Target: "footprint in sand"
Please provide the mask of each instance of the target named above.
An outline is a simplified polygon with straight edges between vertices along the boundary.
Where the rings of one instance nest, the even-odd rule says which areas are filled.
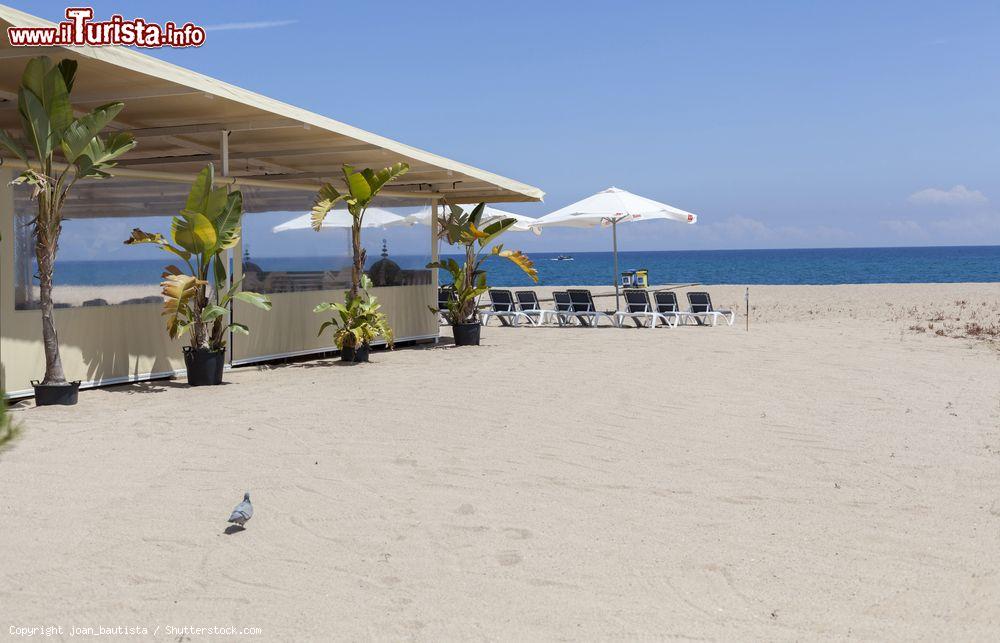
[[[501,566],[512,566],[520,563],[523,559],[521,555],[516,551],[510,550],[501,552],[496,555],[496,559]]]
[[[527,529],[519,528],[504,528],[503,532],[508,538],[517,539],[530,539],[533,535],[531,531]]]

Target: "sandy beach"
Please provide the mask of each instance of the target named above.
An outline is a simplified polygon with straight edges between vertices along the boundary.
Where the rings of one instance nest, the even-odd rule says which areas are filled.
[[[995,640],[1000,634],[1000,351],[996,342],[1000,284],[751,287],[751,331],[744,330],[743,287],[707,286],[717,305],[740,307],[734,327],[665,329],[487,328],[479,349],[428,345],[376,353],[370,365],[344,366],[332,360],[235,369],[222,387],[189,389],[181,381],[162,381],[83,392],[77,407],[14,408],[25,434],[0,457],[0,626],[145,627],[152,638],[178,640],[168,627],[261,628],[254,640],[463,639],[854,639]],[[257,512],[245,531],[227,536],[225,518],[248,488]]]

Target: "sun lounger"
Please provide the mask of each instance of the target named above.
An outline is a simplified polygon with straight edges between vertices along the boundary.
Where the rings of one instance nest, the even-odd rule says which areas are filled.
[[[697,316],[681,310],[675,292],[671,291],[655,291],[654,296],[656,304],[656,311],[664,317],[675,320],[673,325],[675,328],[678,322],[685,324],[691,321],[699,324],[699,320]]]
[[[613,313],[598,311],[594,302],[591,292],[585,289],[571,289],[567,290],[572,306],[573,312],[577,314],[582,325],[596,327],[599,323],[601,319],[606,319],[612,326],[616,325]]]
[[[697,317],[699,324],[711,319],[711,326],[715,326],[719,319],[725,320],[729,326],[733,325],[735,318],[735,313],[727,309],[715,309],[712,305],[710,295],[706,292],[701,291],[697,292],[688,292],[687,297],[689,304],[689,312]]]
[[[551,318],[556,317],[556,311],[549,309],[543,309],[535,291],[531,290],[524,291],[515,291],[515,295],[519,311],[530,317],[537,326],[545,323]]]
[[[616,312],[614,316],[617,326],[622,327],[626,319],[631,319],[637,327],[643,327],[643,319],[647,322],[649,328],[655,328],[658,322],[674,328],[678,319],[675,315],[667,316],[653,310],[647,292],[642,289],[625,289],[624,293],[626,304],[626,310]]]
[[[503,326],[518,326],[520,321],[524,320],[533,325],[533,320],[528,315],[517,310],[514,298],[510,290],[490,289],[489,293],[491,301],[491,308],[481,312],[482,325],[486,326],[492,317],[496,317]]]
[[[568,292],[564,291],[553,291],[553,298],[555,305],[555,313],[556,319],[560,326],[569,324],[574,319],[582,325],[588,325],[587,318],[581,318],[584,313],[578,313],[574,311],[573,303]]]

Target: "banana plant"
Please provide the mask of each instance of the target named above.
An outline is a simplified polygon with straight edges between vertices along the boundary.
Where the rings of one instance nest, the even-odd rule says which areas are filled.
[[[314,309],[315,313],[333,311],[336,315],[322,324],[319,330],[318,337],[328,328],[334,328],[334,342],[338,349],[357,348],[368,345],[379,336],[385,337],[388,347],[393,348],[393,333],[386,316],[381,309],[376,297],[370,295],[368,291],[373,284],[367,275],[362,275],[359,295],[353,297],[347,292],[344,304],[336,303],[321,303]]]
[[[40,290],[40,306],[46,367],[42,385],[66,385],[53,313],[52,291],[56,256],[62,221],[62,207],[73,186],[81,179],[107,179],[117,158],[134,147],[135,142],[131,134],[118,132],[103,139],[100,134],[124,108],[120,101],[103,105],[79,117],[75,116],[71,103],[71,97],[77,66],[75,61],[67,59],[56,64],[44,56],[31,59],[23,72],[18,92],[18,111],[21,123],[21,141],[0,129],[0,145],[19,159],[28,168],[13,180],[13,184],[30,184],[33,188],[32,198],[37,202],[37,213],[33,221],[33,232]]]
[[[350,165],[346,164],[342,167],[347,193],[341,193],[329,182],[324,184],[318,192],[311,210],[311,222],[314,230],[319,231],[326,216],[339,201],[344,201],[352,218],[352,227],[351,231],[353,260],[350,299],[358,298],[366,257],[366,252],[361,243],[361,229],[365,212],[384,186],[410,170],[407,163],[398,162],[377,172],[369,168],[357,171]]]
[[[442,312],[450,325],[474,323],[479,321],[477,299],[488,290],[487,274],[482,266],[488,258],[497,257],[510,261],[537,283],[537,271],[529,257],[518,250],[505,250],[502,244],[491,245],[501,235],[517,222],[514,218],[499,219],[481,228],[482,218],[486,203],[479,203],[469,214],[453,204],[449,206],[450,213],[439,217],[439,237],[452,245],[463,246],[465,260],[461,264],[454,259],[448,258],[427,264],[427,268],[439,268],[445,270],[453,280],[454,297],[450,300],[446,312],[431,307],[433,313]]]
[[[272,305],[270,299],[258,293],[240,290],[242,278],[229,286],[225,252],[238,244],[241,237],[242,193],[237,190],[230,192],[226,186],[214,188],[214,166],[210,164],[199,173],[192,186],[184,209],[172,219],[170,241],[160,233],[149,233],[136,228],[124,243],[128,245],[153,244],[181,259],[187,268],[187,273],[175,264],[168,265],[162,274],[163,316],[167,317],[166,328],[172,340],[190,331],[192,348],[216,351],[225,349],[227,330],[249,334],[248,326],[240,323],[226,321],[229,303],[235,299],[269,311]]]

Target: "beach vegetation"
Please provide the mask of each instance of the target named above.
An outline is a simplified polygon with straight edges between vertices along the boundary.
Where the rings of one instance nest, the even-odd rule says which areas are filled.
[[[367,346],[378,337],[383,337],[391,349],[393,345],[393,332],[376,298],[368,293],[373,283],[367,275],[361,274],[360,289],[356,295],[346,291],[344,303],[321,303],[314,309],[314,313],[333,312],[333,316],[321,325],[318,335],[322,335],[328,328],[334,329],[333,337],[336,347],[341,350]]]
[[[166,319],[167,332],[172,340],[190,332],[190,345],[193,350],[222,351],[226,348],[228,331],[250,334],[247,326],[230,320],[228,307],[234,299],[270,311],[272,304],[269,298],[259,293],[241,290],[242,278],[230,283],[227,265],[226,251],[236,247],[240,240],[243,209],[242,193],[227,186],[214,187],[214,166],[210,164],[199,173],[192,185],[183,210],[173,217],[169,241],[162,233],[150,233],[136,228],[124,243],[128,245],[152,244],[181,260],[166,266],[162,275],[163,315]]]
[[[20,160],[27,168],[12,182],[30,185],[37,208],[32,224],[40,292],[39,299],[45,360],[45,372],[41,386],[62,386],[67,384],[61,360],[54,316],[52,292],[56,258],[62,226],[62,207],[73,187],[81,179],[108,179],[116,159],[136,145],[131,133],[115,132],[105,138],[100,135],[125,107],[121,101],[102,105],[79,117],[74,114],[71,98],[77,66],[76,61],[67,59],[55,64],[46,56],[29,59],[22,75],[17,95],[17,106],[21,124],[21,138],[17,139],[0,129],[0,144]]]
[[[386,185],[409,171],[409,164],[398,162],[378,171],[367,168],[357,171],[351,165],[343,164],[342,171],[346,192],[341,192],[332,183],[326,182],[317,193],[311,212],[311,222],[314,230],[319,231],[325,218],[338,202],[344,202],[352,218],[351,236],[352,254],[351,287],[345,294],[344,303],[322,303],[313,312],[335,311],[336,315],[321,325],[319,334],[331,327],[335,328],[334,339],[340,350],[366,347],[379,336],[384,337],[391,348],[393,335],[386,316],[380,310],[380,304],[367,292],[372,284],[364,273],[367,253],[362,244],[361,233],[365,212]]]
[[[450,300],[446,310],[431,308],[434,313],[441,313],[451,326],[479,323],[478,298],[489,290],[487,273],[484,267],[486,261],[495,257],[509,261],[518,267],[536,283],[538,279],[537,272],[531,259],[521,251],[504,249],[503,245],[494,242],[517,222],[515,218],[503,218],[483,226],[482,219],[486,203],[480,203],[469,212],[450,204],[448,213],[440,215],[438,220],[439,238],[454,246],[461,246],[464,258],[461,263],[451,257],[427,264],[427,268],[438,268],[447,272],[452,278],[454,295]]]
[[[311,222],[314,230],[319,231],[326,216],[338,202],[343,201],[352,218],[351,238],[352,246],[352,265],[351,286],[349,297],[353,298],[358,296],[367,253],[361,242],[361,231],[365,212],[384,187],[392,181],[406,173],[410,169],[407,163],[398,162],[390,166],[377,171],[367,168],[357,171],[350,165],[344,164],[342,169],[346,191],[342,193],[331,183],[327,182],[320,189],[315,198],[311,213]]]

